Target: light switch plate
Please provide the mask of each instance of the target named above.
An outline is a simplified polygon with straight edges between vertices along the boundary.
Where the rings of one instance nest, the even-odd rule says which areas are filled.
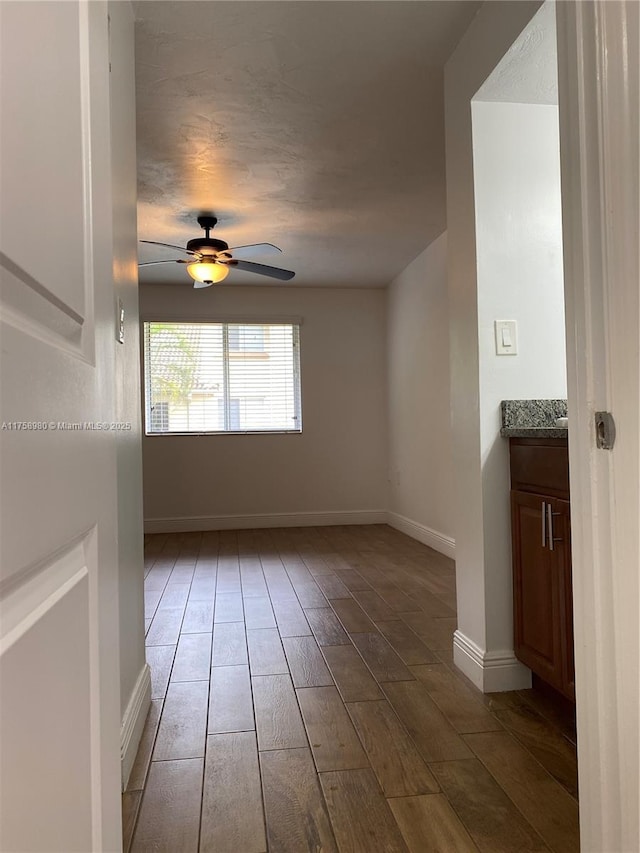
[[[495,330],[495,343],[497,355],[517,355],[517,324],[515,320],[496,320],[494,324]]]

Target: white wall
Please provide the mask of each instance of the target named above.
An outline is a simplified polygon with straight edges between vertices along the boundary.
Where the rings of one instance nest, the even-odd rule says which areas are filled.
[[[297,515],[301,524],[324,520],[313,513],[339,513],[326,521],[381,521],[387,506],[386,341],[385,315],[386,292],[379,289],[332,289],[259,286],[251,287],[216,286],[196,291],[186,283],[178,286],[148,285],[141,288],[141,317],[148,319],[217,319],[245,317],[262,318],[293,316],[301,317],[302,434],[178,436],[155,435],[143,437],[145,519],[148,529],[199,529],[203,527],[286,523],[293,520],[277,517]]]
[[[453,555],[453,495],[450,412],[448,306],[446,268],[447,247],[446,234],[442,234],[390,284],[387,301],[389,458],[388,463],[390,487],[389,504],[391,523],[445,553]]]
[[[459,628],[454,641],[455,662],[482,689],[502,689],[524,683],[522,676],[523,667],[513,658],[512,647],[490,647],[487,642],[487,613],[491,587],[484,551],[480,394],[479,329],[476,251],[471,101],[518,36],[540,7],[540,2],[484,3],[445,67],[445,113],[446,147],[451,389],[454,474],[455,480],[454,521]]]
[[[567,398],[558,108],[554,105],[483,102],[474,101],[472,106],[474,183],[475,187],[480,414],[484,547],[486,574],[486,648],[512,649],[512,584],[508,441],[499,436],[501,399]],[[518,355],[496,356],[494,321],[498,319],[516,320],[518,333]]]
[[[116,2],[109,5],[111,44],[111,119],[114,263],[115,302],[121,300],[125,309],[125,344],[113,342],[115,353],[115,420],[132,424],[132,429],[116,433],[118,529],[120,651],[120,694],[124,752],[122,773],[125,784],[134,759],[150,699],[150,682],[145,662],[143,580],[144,567],[143,542],[141,432],[139,368],[139,334],[137,268],[135,103],[133,13],[129,3]]]

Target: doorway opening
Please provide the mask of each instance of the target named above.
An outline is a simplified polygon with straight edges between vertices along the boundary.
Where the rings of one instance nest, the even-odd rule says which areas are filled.
[[[567,371],[555,3],[548,0],[530,21],[471,100],[477,284],[480,445],[486,587],[487,648],[512,649],[523,668],[513,676],[545,696],[568,727],[575,748],[575,683],[573,653],[573,610],[571,570],[567,412]]]

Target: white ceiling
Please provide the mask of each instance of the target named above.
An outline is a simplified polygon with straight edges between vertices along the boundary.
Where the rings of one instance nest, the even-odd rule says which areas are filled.
[[[554,0],[547,0],[525,28],[487,80],[476,94],[475,100],[554,105],[558,104],[557,59],[556,13]]]
[[[236,2],[144,0],[136,4],[136,43],[140,238],[181,244],[202,234],[195,220],[199,212],[215,212],[220,222],[213,235],[233,245],[267,241],[281,246],[284,255],[264,260],[296,271],[295,285],[384,287],[446,227],[442,67],[480,5],[476,2],[313,2]],[[191,282],[183,267],[171,264],[141,269],[141,282]],[[272,280],[232,270],[227,284],[271,284]],[[141,261],[173,256],[159,247],[141,247]]]

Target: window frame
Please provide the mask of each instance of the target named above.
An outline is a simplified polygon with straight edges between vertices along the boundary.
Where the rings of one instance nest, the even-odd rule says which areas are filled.
[[[303,432],[302,409],[301,340],[302,319],[298,317],[271,317],[267,318],[223,317],[213,319],[164,317],[149,315],[140,318],[141,328],[142,392],[142,409],[143,433],[145,437],[168,436],[182,436],[269,435],[299,435]],[[291,429],[199,430],[187,431],[149,431],[153,417],[148,406],[147,391],[150,380],[150,372],[147,360],[146,333],[146,325],[155,323],[186,325],[222,325],[227,357],[223,365],[224,373],[228,373],[229,354],[239,352],[228,348],[228,325],[291,326],[293,339],[293,390],[294,410],[297,426]],[[224,419],[228,424],[228,413]]]

